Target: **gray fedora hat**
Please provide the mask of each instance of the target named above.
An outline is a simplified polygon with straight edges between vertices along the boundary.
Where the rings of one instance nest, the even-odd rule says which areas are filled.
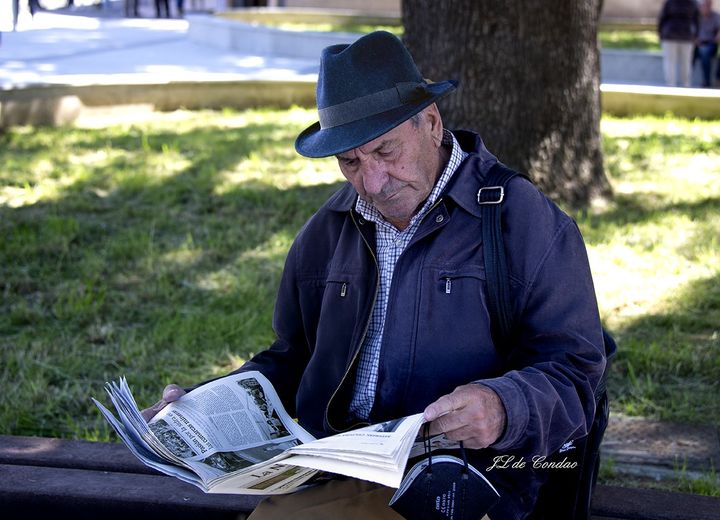
[[[423,79],[409,52],[397,37],[385,31],[376,31],[362,37],[352,44],[336,45],[325,48],[322,53],[317,88],[317,101],[319,121],[306,129],[297,137],[295,144],[296,151],[305,157],[326,157],[359,147],[391,130],[456,88],[457,81],[428,82]]]

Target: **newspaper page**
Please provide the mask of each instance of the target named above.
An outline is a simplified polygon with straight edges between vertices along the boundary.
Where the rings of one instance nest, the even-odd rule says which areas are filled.
[[[144,420],[124,378],[118,383],[110,383],[105,387],[119,415],[120,421],[101,404],[93,399],[102,413],[134,455],[150,467],[214,493],[267,494],[289,493],[304,485],[321,470],[372,481],[393,487],[399,485],[411,449],[423,422],[422,413],[316,440],[287,414],[270,382],[260,372],[248,372],[224,377],[203,385],[167,406],[148,423]]]
[[[163,409],[149,422],[149,428],[165,447],[182,460],[211,488],[215,482],[233,476],[238,490],[245,488],[266,494],[277,489],[287,490],[287,478],[296,486],[311,477],[316,472],[283,467],[273,464],[263,464],[283,454],[287,449],[315,440],[312,436],[301,427],[286,413],[272,385],[259,372],[248,372],[222,378],[204,385]]]
[[[287,453],[291,455],[283,462],[335,473],[343,474],[393,487],[399,487],[410,451],[417,438],[424,420],[421,413],[316,440],[311,443],[291,448]]]
[[[119,416],[119,420],[97,400],[93,399],[103,415],[135,456],[148,466],[209,491],[213,483],[235,477],[235,493],[262,494],[286,493],[292,491],[316,474],[316,470],[269,463],[290,448],[315,439],[287,414],[270,382],[259,372],[248,372],[225,377],[204,385],[167,406],[148,423],[143,418],[125,379],[107,384],[106,390]]]

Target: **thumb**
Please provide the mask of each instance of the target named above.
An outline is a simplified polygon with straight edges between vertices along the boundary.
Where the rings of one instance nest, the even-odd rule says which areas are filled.
[[[442,416],[460,408],[461,404],[456,393],[455,392],[443,396],[426,407],[424,411],[424,419],[429,422],[433,421]]]
[[[185,390],[179,386],[175,384],[169,384],[164,388],[162,400],[168,403],[178,400],[181,397],[186,394]]]
[[[150,407],[145,409],[140,412],[144,419],[149,422],[152,418],[168,404],[171,402],[176,401],[187,393],[182,388],[175,384],[170,384],[165,387],[162,398],[156,403]]]

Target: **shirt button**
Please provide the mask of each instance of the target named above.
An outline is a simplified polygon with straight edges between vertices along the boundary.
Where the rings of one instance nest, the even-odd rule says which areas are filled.
[[[444,218],[444,216],[442,215],[438,215],[435,219],[436,222],[439,223],[443,222]]]
[[[360,217],[358,221],[360,225],[364,225],[366,221],[365,220],[364,218]]]

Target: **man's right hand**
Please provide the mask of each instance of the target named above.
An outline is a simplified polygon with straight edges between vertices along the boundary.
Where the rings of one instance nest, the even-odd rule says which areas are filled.
[[[145,420],[149,422],[152,418],[168,404],[179,399],[181,397],[187,393],[181,387],[175,384],[170,384],[165,387],[161,401],[160,400],[152,406],[141,411],[141,414]]]

